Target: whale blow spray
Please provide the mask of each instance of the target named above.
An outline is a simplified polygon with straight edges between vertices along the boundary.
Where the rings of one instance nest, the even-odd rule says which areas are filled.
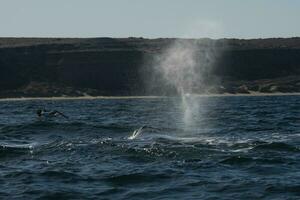
[[[181,98],[183,113],[183,121],[186,127],[191,126],[200,116],[200,109],[201,100],[197,94],[204,93],[207,89],[207,82],[209,74],[214,62],[216,53],[212,40],[205,39],[201,40],[185,39],[177,39],[160,54],[158,55],[154,66],[154,70],[159,73],[166,84],[171,86],[176,89],[177,94],[179,94]]]

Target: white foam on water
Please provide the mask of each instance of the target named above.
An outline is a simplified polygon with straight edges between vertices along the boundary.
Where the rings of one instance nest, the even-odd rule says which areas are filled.
[[[127,138],[130,140],[132,140],[137,138],[143,131],[143,128],[145,127],[141,127],[138,129],[134,130],[134,131],[130,137]]]

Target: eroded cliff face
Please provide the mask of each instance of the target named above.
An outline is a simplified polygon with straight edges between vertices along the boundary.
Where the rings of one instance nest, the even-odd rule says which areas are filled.
[[[44,96],[117,95],[167,95],[176,93],[175,89],[163,81],[159,75],[154,73],[150,64],[165,48],[173,43],[177,39],[154,39],[132,38],[116,39],[110,38],[76,39],[18,38],[0,38],[0,97],[37,96]],[[288,38],[286,39],[268,39],[246,40],[225,39],[219,40],[202,39],[198,40],[187,40],[199,45],[198,57],[202,57],[202,49],[211,46],[219,52],[214,59],[214,66],[207,75],[206,81],[210,82],[206,88],[194,88],[195,93],[246,93],[250,91],[267,92],[300,92],[300,38]]]

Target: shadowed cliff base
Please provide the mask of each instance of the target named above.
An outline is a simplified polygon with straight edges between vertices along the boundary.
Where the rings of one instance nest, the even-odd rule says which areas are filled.
[[[300,38],[278,38],[245,40],[233,39],[221,39],[217,40],[205,39],[186,39],[164,38],[155,39],[133,38],[89,38],[85,39],[75,38],[0,38],[0,98],[17,97],[88,96],[117,96],[140,95],[175,95],[178,91],[171,85],[163,80],[162,76],[154,70],[157,59],[173,42],[191,43],[195,49],[195,58],[200,60],[199,69],[204,65],[208,66],[206,71],[201,71],[201,84],[195,83],[190,89],[190,93],[203,94],[244,94],[256,92],[269,93],[287,93],[300,92]]]

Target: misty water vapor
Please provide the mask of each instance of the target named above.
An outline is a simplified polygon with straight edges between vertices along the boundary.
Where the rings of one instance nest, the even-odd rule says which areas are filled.
[[[159,74],[166,86],[167,84],[171,88],[175,88],[177,94],[181,97],[183,113],[183,117],[182,118],[185,126],[192,126],[195,121],[199,119],[201,111],[201,101],[204,98],[199,98],[198,94],[202,94],[207,92],[211,84],[213,84],[211,78],[211,74],[216,58],[217,52],[213,41],[209,39],[193,40],[195,39],[178,39],[163,50],[160,54],[156,56],[153,68],[157,74]]]

